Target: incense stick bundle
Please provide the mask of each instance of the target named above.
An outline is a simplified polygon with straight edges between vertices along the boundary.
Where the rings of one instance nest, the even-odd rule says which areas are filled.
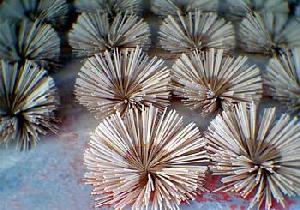
[[[53,26],[60,26],[65,23],[66,19],[67,19],[68,7],[66,0],[5,0],[1,6],[1,15],[3,19],[12,18],[20,19],[21,20],[25,18],[34,21],[38,19],[44,21],[42,22],[50,24]]]
[[[196,9],[199,10],[209,12],[218,12],[220,7],[221,2],[225,2],[222,0],[191,0],[188,6],[188,10],[191,11]]]
[[[152,105],[161,109],[166,108],[169,104],[170,86],[169,88],[170,78],[169,71],[162,60],[158,60],[157,58],[150,59],[147,55],[143,53],[141,48],[137,48],[133,50],[127,49],[120,51],[117,49],[110,53],[107,51],[103,54],[99,54],[92,57],[87,60],[79,73],[79,77],[76,82],[75,93],[76,97],[80,104],[86,107],[97,115],[98,118],[103,118],[118,111],[123,116],[130,108],[135,107],[139,108]]]
[[[216,13],[204,13],[200,11],[190,12],[185,16],[179,14],[175,17],[169,16],[164,20],[160,28],[159,35],[159,45],[164,49],[169,51],[173,53],[186,53],[196,49],[204,50],[210,48],[219,48],[223,49],[230,50],[234,47],[235,40],[234,35],[234,30],[233,25],[229,22],[222,18],[218,17]]]
[[[279,56],[270,60],[267,66],[267,71],[266,75],[265,82],[268,88],[268,94],[279,101],[284,103],[288,106],[290,111],[296,114],[300,114],[300,48],[293,48],[295,49],[282,51]]]
[[[160,16],[177,15],[178,12],[182,14],[189,12],[187,8],[188,4],[188,2],[183,2],[179,0],[155,0],[151,1],[151,11],[156,14]]]
[[[210,49],[208,52],[200,52],[196,51],[189,55],[184,54],[177,60],[173,66],[173,75],[174,85],[173,83],[174,94],[183,98],[183,104],[192,109],[196,109],[200,108],[203,113],[211,113],[219,110],[231,108],[237,102],[246,101],[259,101],[262,96],[263,89],[263,85],[260,71],[258,67],[247,63],[247,57],[241,56],[235,58],[223,55],[223,50]]]
[[[289,8],[288,1],[286,0],[227,0],[226,3],[227,7],[231,13],[232,14],[238,16],[246,16],[247,13],[255,12],[259,12],[263,13],[266,12],[283,13],[287,13],[289,12]]]
[[[0,24],[0,58],[5,60],[16,61],[32,60],[40,65],[46,66],[49,64],[57,63],[59,61],[60,49],[60,40],[58,36],[50,25],[43,24],[38,20],[33,23],[27,20],[23,20],[17,24],[7,21]]]
[[[119,48],[134,48],[138,45],[146,49],[150,46],[150,30],[148,24],[144,20],[133,14],[124,13],[126,14],[118,13],[111,23],[107,13],[102,14],[98,11],[97,13],[84,13],[78,18],[78,22],[74,25],[72,30],[69,34],[69,42],[73,49],[75,56],[82,57],[91,56],[98,53],[118,47]]]
[[[239,38],[240,47],[247,53],[256,53],[263,54],[272,55],[277,52],[286,47],[288,48],[300,46],[300,23],[295,19],[288,19],[288,14],[282,13],[271,13],[265,12],[261,14],[255,13],[248,13],[246,17],[242,21],[240,25]]]
[[[190,0],[186,1],[178,0],[155,0],[151,1],[151,10],[156,14],[161,16],[165,16],[172,15],[176,16],[179,11],[180,14],[184,14],[190,12],[191,12],[197,9],[203,11],[218,11],[219,0]]]
[[[74,3],[77,10],[81,12],[94,12],[98,11],[106,13],[106,12],[112,15],[114,14],[127,12],[132,13],[139,13],[141,10],[142,1],[140,0],[75,0]]]
[[[148,209],[152,204],[152,209],[179,209],[180,202],[188,202],[196,196],[197,192],[205,191],[203,184],[207,167],[201,165],[208,161],[206,151],[203,149],[206,144],[194,122],[184,127],[182,119],[174,110],[168,112],[165,110],[161,116],[158,109],[152,106],[149,108],[145,108],[141,112],[137,109],[130,109],[122,120],[120,113],[115,114],[101,122],[91,137],[90,143],[84,154],[84,162],[87,167],[87,171],[85,175],[86,183],[93,186],[93,190],[92,195],[96,196],[96,207],[110,206],[115,209],[122,209],[131,204],[133,209]]]
[[[22,150],[27,150],[35,146],[39,139],[39,134],[46,134],[48,130],[54,132],[58,129],[54,123],[55,119],[54,112],[59,103],[57,98],[55,85],[53,79],[47,76],[47,72],[37,66],[33,63],[28,61],[25,62],[24,67],[17,64],[11,65],[5,61],[1,61],[0,70],[0,143],[5,143],[16,142],[18,147]]]
[[[270,108],[264,109],[261,119],[258,114],[258,107],[253,102],[248,110],[245,103],[241,103],[232,111],[224,111],[213,120],[205,136],[209,143],[208,150],[212,153],[211,158],[214,164],[211,169],[215,175],[223,175],[222,181],[224,186],[217,190],[224,191],[236,192],[245,197],[253,193],[253,197],[250,204],[249,209],[253,208],[257,205],[266,209],[271,209],[272,198],[285,207],[284,196],[294,196],[300,193],[300,143],[299,139],[300,135],[300,130],[299,121],[295,118],[291,120],[289,115],[284,114],[275,122],[275,108]]]

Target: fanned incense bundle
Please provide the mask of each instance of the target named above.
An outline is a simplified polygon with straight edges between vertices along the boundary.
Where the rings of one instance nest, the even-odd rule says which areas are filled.
[[[271,209],[272,198],[285,207],[284,200],[284,195],[293,196],[300,194],[300,143],[299,139],[300,135],[300,129],[299,122],[296,118],[292,119],[286,114],[281,115],[280,119],[275,122],[275,108],[264,109],[263,116],[259,118],[257,105],[252,103],[249,110],[244,102],[235,107],[235,111],[224,111],[213,120],[205,136],[209,142],[208,150],[212,152],[211,158],[214,164],[211,169],[215,175],[223,175],[222,181],[224,186],[219,189],[221,191],[239,192],[241,196],[246,197],[253,194],[249,209],[254,208],[257,204],[260,208],[265,204],[265,209]]]
[[[283,102],[289,107],[289,111],[293,112],[299,115],[300,113],[300,48],[295,48],[289,51],[288,50],[281,52],[279,56],[270,60],[267,66],[267,71],[265,81],[269,91],[269,95],[281,102]]]
[[[231,108],[236,102],[249,101],[253,100],[258,101],[262,97],[263,85],[259,68],[254,65],[247,64],[247,57],[241,56],[235,58],[223,55],[223,50],[210,49],[208,52],[200,52],[196,51],[189,55],[183,54],[175,63],[173,67],[174,73],[173,74],[174,83],[173,87],[175,95],[182,97],[184,104],[192,109],[196,109],[200,108],[203,113],[211,113],[219,110]]]
[[[197,9],[203,11],[211,12],[215,12],[219,11],[221,2],[225,2],[222,0],[190,0],[189,7],[188,5],[188,10],[192,11],[193,10]]]
[[[47,72],[35,65],[35,64],[28,61],[22,66],[16,65],[9,65],[8,62],[2,61],[0,68],[0,143],[10,143],[11,141],[15,141],[21,150],[27,150],[36,145],[39,139],[39,134],[46,134],[48,130],[55,132],[57,129],[54,123],[55,119],[54,115],[54,111],[57,107],[59,103],[57,98],[55,85],[53,79],[47,76]]]
[[[152,209],[179,209],[180,202],[188,202],[195,197],[199,191],[205,191],[203,184],[207,167],[200,165],[207,162],[207,155],[204,149],[206,144],[194,122],[184,127],[182,119],[174,110],[168,112],[165,110],[161,116],[159,110],[151,106],[150,108],[146,108],[141,112],[137,109],[131,109],[122,120],[120,112],[102,121],[93,134],[92,134],[90,143],[84,154],[84,162],[87,167],[87,173],[85,174],[86,182],[94,187],[92,194],[96,196],[96,207],[111,206],[115,209],[122,209],[128,205],[132,205],[132,209],[148,209],[152,204]]]
[[[16,61],[32,60],[41,65],[47,65],[52,63],[56,63],[59,61],[60,49],[60,40],[58,36],[50,25],[43,24],[38,20],[33,23],[27,20],[24,20],[17,24],[10,22],[5,22],[0,24],[0,58],[5,60]]]
[[[176,0],[155,0],[151,1],[151,10],[156,14],[162,16],[174,15],[175,16],[179,11],[182,15],[186,13],[191,12],[197,9],[203,11],[218,11],[219,0],[192,0],[188,1]]]
[[[59,26],[65,23],[67,16],[68,10],[68,6],[65,0],[5,0],[1,6],[1,15],[3,19],[11,18],[22,19],[26,18],[30,20],[34,21],[38,19],[46,23],[48,23],[54,26]]]
[[[260,15],[257,13],[248,13],[246,17],[242,21],[240,25],[239,37],[240,39],[239,41],[242,49],[248,53],[255,53],[271,55],[275,54],[283,48],[287,47],[288,48],[300,46],[300,23],[295,19],[288,19],[288,14],[282,13],[271,13],[265,12]]]
[[[83,13],[78,19],[77,24],[73,25],[73,30],[69,34],[69,42],[72,47],[75,54],[80,57],[86,56],[90,56],[116,47],[121,48],[134,48],[138,45],[146,49],[150,46],[150,30],[148,24],[143,21],[144,20],[133,14],[130,15],[126,13],[122,14],[120,13],[115,16],[111,24],[107,13],[102,13],[98,12],[96,13]]]
[[[164,20],[160,28],[159,35],[159,45],[164,49],[169,51],[173,53],[186,53],[196,49],[202,50],[210,48],[220,48],[225,49],[229,51],[233,48],[235,43],[234,30],[233,25],[229,22],[224,19],[219,17],[216,13],[204,13],[200,11],[190,12],[185,16],[178,14],[176,17],[170,16]]]
[[[287,13],[289,12],[289,8],[288,1],[286,0],[226,0],[227,7],[232,14],[240,16],[244,16],[248,13],[255,12],[263,12],[261,13],[268,12]]]
[[[129,108],[134,107],[140,108],[144,106],[150,106],[151,104],[158,108],[162,109],[169,105],[169,92],[170,73],[163,61],[156,58],[150,59],[147,55],[143,53],[141,48],[137,48],[133,50],[125,49],[124,51],[120,51],[117,49],[110,53],[107,51],[103,54],[99,54],[92,57],[87,60],[79,73],[79,77],[76,82],[75,93],[77,100],[83,105],[96,114],[98,118],[103,118],[118,111],[123,116]]]
[[[106,12],[112,15],[114,14],[126,12],[135,13],[139,13],[141,10],[142,0],[75,0],[74,2],[75,6],[79,11],[84,12],[96,12],[97,10],[101,12]]]

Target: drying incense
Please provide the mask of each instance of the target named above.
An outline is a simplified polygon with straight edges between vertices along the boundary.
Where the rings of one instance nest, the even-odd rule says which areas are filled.
[[[177,16],[169,16],[165,18],[160,28],[159,33],[159,45],[164,49],[173,53],[186,53],[196,49],[202,50],[210,48],[216,48],[225,49],[229,51],[235,46],[234,28],[231,23],[220,17],[215,13],[197,11],[195,12],[190,12],[185,16],[179,14],[179,12]]]
[[[263,13],[268,12],[283,13],[287,13],[289,12],[289,8],[288,1],[286,0],[236,0],[226,0],[226,5],[231,14],[238,16],[245,16],[248,14],[246,13],[258,12]]]
[[[68,6],[65,0],[8,0],[3,2],[0,10],[2,19],[7,19],[12,18],[21,20],[25,18],[29,20],[34,21],[38,19],[45,23],[51,24],[52,26],[57,27],[61,26],[66,22],[68,11]]]
[[[191,0],[187,1],[177,0],[152,0],[151,3],[151,11],[160,16],[165,16],[172,15],[176,16],[179,11],[182,14],[187,14],[185,13],[191,12],[197,9],[203,11],[210,11],[208,12],[214,11],[214,12],[218,11],[219,0]]]
[[[148,24],[144,22],[144,20],[133,14],[124,13],[124,14],[118,13],[111,23],[108,13],[103,13],[97,12],[95,13],[84,13],[79,16],[77,23],[73,25],[73,29],[69,34],[69,42],[73,49],[74,54],[79,57],[86,57],[109,50],[116,47],[121,48],[134,48],[138,45],[146,50],[150,44],[150,30]]]
[[[133,13],[137,13],[141,12],[142,0],[75,0],[74,3],[77,10],[81,12],[94,12],[98,11],[102,13],[108,12],[108,13],[112,15],[118,13],[128,12]]]
[[[173,87],[175,95],[183,98],[184,105],[192,109],[200,109],[204,113],[212,113],[220,110],[232,108],[235,103],[243,101],[259,101],[262,96],[263,89],[263,85],[260,71],[258,67],[247,63],[247,57],[243,56],[240,56],[236,58],[224,55],[222,50],[211,49],[207,52],[200,52],[196,51],[189,55],[184,54],[177,60],[173,66],[173,78],[174,82]]]
[[[261,14],[253,12],[247,14],[240,24],[239,28],[240,28],[238,36],[241,49],[248,53],[273,55],[278,53],[281,49],[300,46],[300,23],[295,19],[289,19],[287,13],[277,13],[265,12]]]
[[[275,119],[275,108],[267,108],[263,110],[263,115],[260,117],[258,113],[258,107],[254,103],[250,104],[249,110],[244,102],[236,106],[235,111],[224,111],[212,121],[205,136],[209,143],[208,150],[212,153],[211,158],[214,164],[211,168],[214,174],[224,176],[221,180],[224,185],[216,191],[226,191],[239,193],[243,198],[253,194],[249,209],[262,207],[270,210],[272,203],[273,198],[285,208],[284,196],[294,196],[300,194],[300,143],[299,139],[300,135],[300,128],[298,118],[292,118],[286,114],[281,115],[277,122]]]
[[[151,59],[144,53],[140,47],[133,50],[127,49],[120,51],[116,49],[111,53],[107,51],[103,54],[99,54],[92,57],[87,60],[79,73],[79,77],[76,82],[75,93],[76,97],[80,104],[86,107],[98,116],[98,118],[103,118],[118,111],[122,116],[132,107],[140,108],[144,106],[150,106],[151,104],[156,107],[162,109],[169,105],[169,101],[170,89],[169,85],[170,81],[170,73],[162,60],[155,58]]]
[[[0,24],[0,58],[5,60],[14,61],[19,61],[30,60],[35,62],[40,65],[44,66],[48,66],[50,64],[55,64],[59,61],[60,51],[60,40],[58,36],[50,25],[44,24],[38,20],[32,23],[28,19],[17,23],[7,21]]]
[[[85,175],[86,183],[93,186],[93,191],[92,193],[95,197],[96,207],[110,206],[115,209],[122,209],[132,204],[132,209],[147,209],[151,206],[154,210],[163,209],[179,209],[180,202],[188,202],[196,196],[197,192],[204,191],[203,183],[207,166],[200,166],[207,161],[207,154],[203,149],[206,144],[194,122],[184,127],[182,119],[174,110],[169,111],[165,110],[161,116],[158,109],[152,106],[143,110],[133,109],[129,110],[122,120],[120,113],[115,114],[101,122],[91,137],[90,143],[84,154],[84,162],[87,167],[87,171]]]
[[[18,148],[22,150],[27,150],[35,146],[39,140],[39,136],[45,134],[49,131],[55,132],[57,129],[55,122],[54,112],[59,103],[57,98],[55,85],[53,79],[47,76],[47,72],[37,66],[33,63],[28,61],[22,67],[17,64],[11,66],[8,62],[2,61],[0,67],[0,143],[16,143]]]
[[[265,81],[268,89],[268,95],[272,96],[275,99],[286,104],[291,112],[295,114],[300,114],[300,48],[294,48],[294,49],[282,51],[278,57],[275,57],[270,60],[268,66],[267,64],[267,69]]]

